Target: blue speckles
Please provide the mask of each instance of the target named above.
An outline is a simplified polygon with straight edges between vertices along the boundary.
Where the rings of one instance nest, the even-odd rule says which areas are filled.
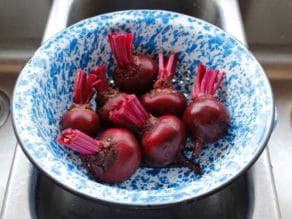
[[[161,16],[157,16],[157,18],[160,18],[164,24],[168,24],[169,20],[171,16],[170,14],[161,14]]]
[[[204,25],[203,28],[207,31],[209,31],[211,29],[209,25]]]
[[[191,46],[186,49],[186,53],[191,53],[197,48],[197,44],[194,42]]]
[[[155,17],[154,17],[150,16],[152,17],[147,17],[147,19],[145,19],[146,26],[147,25],[154,25],[155,23]]]
[[[224,39],[222,37],[218,36],[211,36],[209,35],[210,38],[208,42],[209,46],[209,47],[213,49],[214,48],[218,48],[218,46],[222,45],[224,43]]]
[[[159,174],[160,170],[159,168],[150,168],[145,172],[148,174],[154,176],[158,174]]]
[[[77,39],[73,39],[70,44],[70,51],[73,52],[71,51],[76,51],[77,47],[77,43],[78,43]]]

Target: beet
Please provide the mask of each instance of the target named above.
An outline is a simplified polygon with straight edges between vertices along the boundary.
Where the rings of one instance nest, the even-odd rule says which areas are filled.
[[[109,118],[109,114],[116,106],[121,104],[122,100],[129,94],[124,93],[112,88],[109,84],[107,80],[106,73],[106,67],[107,66],[103,65],[95,68],[90,72],[90,75],[94,75],[95,76],[99,79],[100,83],[96,84],[95,89],[97,90],[96,99],[97,111],[104,127],[109,127],[113,126],[113,124]]]
[[[167,115],[157,118],[148,113],[141,104],[135,95],[128,95],[122,102],[122,104],[118,105],[110,114],[110,118],[116,125],[127,128],[135,133],[139,137],[142,149],[142,155],[144,163],[149,166],[155,167],[178,166],[186,166],[200,173],[200,168],[189,161],[185,156],[183,152],[186,141],[186,131],[183,122],[178,118],[172,115]]]
[[[203,64],[199,64],[197,77],[192,92],[192,100],[186,109],[183,116],[183,120],[184,122],[191,132],[193,137],[195,140],[195,145],[192,157],[194,159],[199,155],[202,149],[203,145],[211,143],[216,141],[220,139],[227,131],[230,126],[230,115],[228,110],[214,95],[217,90],[220,86],[224,77],[225,73],[221,73],[217,70],[213,70],[206,68]]]
[[[83,71],[79,70],[76,75],[75,84],[73,95],[73,102],[71,106],[63,115],[60,122],[61,130],[69,128],[77,129],[93,137],[96,136],[100,128],[100,120],[98,114],[93,110],[91,106],[90,101],[93,96],[95,91],[94,88],[100,81],[98,79],[96,75],[89,75],[87,78],[87,74]]]
[[[159,55],[159,71],[158,78],[154,85],[153,89],[149,92],[143,95],[140,99],[141,103],[145,108],[148,112],[157,117],[165,115],[174,115],[178,117],[181,117],[187,105],[187,101],[185,96],[182,93],[175,90],[172,83],[172,79],[173,79],[177,61],[177,54],[172,53],[169,57],[166,64],[164,62],[164,57],[161,52]]]
[[[111,33],[108,37],[111,48],[117,63],[114,73],[113,78],[116,85],[121,91],[129,93],[141,94],[151,89],[152,86],[157,75],[157,67],[154,61],[150,56],[143,54],[139,54],[133,55],[132,51],[134,34],[130,33],[125,34]]]
[[[140,147],[134,135],[126,129],[118,128],[111,128],[102,133],[97,140],[77,130],[71,129],[67,129],[62,132],[62,135],[57,138],[57,141],[61,144],[79,153],[83,164],[90,174],[98,181],[109,183],[119,183],[124,181],[133,175],[138,168],[141,162],[141,154]]]

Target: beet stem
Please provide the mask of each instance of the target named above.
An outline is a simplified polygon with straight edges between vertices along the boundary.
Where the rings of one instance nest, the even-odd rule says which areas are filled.
[[[198,65],[197,78],[196,76],[195,86],[193,88],[192,92],[192,96],[194,99],[197,95],[198,96],[199,93],[201,93],[200,86],[201,88],[201,82],[203,78],[205,70],[205,66],[201,63]]]
[[[73,102],[80,105],[87,104],[89,103],[95,92],[94,89],[94,87],[98,85],[102,81],[98,80],[97,76],[92,74],[87,77],[87,75],[84,71],[80,70],[81,71],[78,71],[76,75],[74,88],[73,93]]]
[[[214,88],[214,84],[216,79],[219,72],[219,70],[214,70],[216,71],[212,71],[211,76],[209,80],[208,93],[212,95],[214,94],[216,90]]]
[[[143,129],[143,128],[150,117],[150,115],[144,108],[135,95],[128,95],[121,105],[117,106],[117,108],[110,112],[110,120],[116,124],[125,127],[125,126],[133,131],[137,132],[139,130]]]
[[[211,70],[207,68],[205,72],[204,73],[203,80],[202,78],[201,85],[201,89],[200,87],[201,93],[203,93],[207,94],[207,87],[209,86],[208,82],[209,84],[209,79],[211,72]]]
[[[165,74],[164,63],[164,58],[163,53],[159,53],[159,70],[158,79],[163,79]]]
[[[199,155],[202,149],[203,143],[202,145],[201,141],[197,140],[194,146],[194,149],[192,155],[192,160],[196,159]]]
[[[107,90],[111,89],[109,84],[107,80],[106,73],[106,65],[100,65],[102,66],[98,66],[90,72],[90,75],[96,75],[100,82],[96,84],[93,84],[94,88],[100,93],[102,93],[106,91]]]
[[[112,33],[108,35],[109,42],[112,50],[112,51],[119,66],[124,67],[128,65],[132,58],[132,49],[134,34],[132,33],[122,34]]]
[[[202,174],[202,170],[200,166],[199,165],[194,163],[186,157],[183,153],[179,153],[176,158],[176,159],[173,163],[169,165],[171,167],[172,166],[176,167],[174,166],[181,166],[189,168],[199,174]]]
[[[225,75],[225,72],[220,73],[219,70],[212,70],[208,68],[206,68],[201,62],[198,66],[197,77],[195,81],[195,85],[193,87],[192,91],[192,95],[193,99],[197,97],[198,96],[208,94],[213,96],[221,85],[222,82]]]
[[[57,142],[73,150],[82,154],[94,154],[100,151],[105,147],[107,143],[102,141],[99,141],[95,139],[76,129],[72,129],[70,128],[62,131],[62,135],[58,137],[57,138]]]
[[[86,80],[86,73],[83,71],[81,70],[77,72],[75,80],[75,84],[73,94],[73,102],[77,104],[84,104],[83,97],[83,91],[85,86]]]
[[[213,86],[213,91],[212,95],[215,94],[215,93],[221,85],[222,82],[225,75],[225,72],[222,72],[218,77],[217,81]]]
[[[172,53],[169,57],[167,63],[166,69],[168,73],[167,77],[173,78],[173,76],[175,72],[177,62],[178,58],[178,55],[174,53]]]
[[[159,80],[167,78],[172,79],[176,68],[177,60],[178,59],[177,54],[173,53],[168,57],[167,62],[165,65],[164,58],[162,51],[160,54],[159,52],[159,71],[158,78]]]

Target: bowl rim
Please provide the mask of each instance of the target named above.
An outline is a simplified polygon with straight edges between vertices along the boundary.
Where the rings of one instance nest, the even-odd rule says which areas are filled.
[[[19,144],[21,147],[24,153],[30,161],[41,173],[45,175],[62,188],[73,194],[91,201],[98,202],[104,205],[115,206],[126,208],[161,208],[175,205],[202,199],[211,195],[225,188],[246,172],[257,160],[262,153],[269,140],[273,130],[273,126],[275,123],[275,104],[271,84],[263,68],[256,58],[253,59],[257,64],[260,71],[264,73],[263,75],[267,85],[267,89],[271,95],[271,105],[272,107],[270,115],[267,119],[269,127],[268,127],[262,142],[252,159],[237,173],[231,177],[225,182],[201,194],[177,200],[166,201],[152,204],[146,203],[121,202],[112,200],[111,201],[90,195],[73,188],[62,182],[54,175],[50,173],[37,162],[26,148],[24,143],[19,135],[15,119],[14,99],[15,100],[17,86],[19,83],[23,70],[20,72],[16,81],[12,97],[11,106],[11,113],[13,129]],[[157,9],[131,9],[127,10],[123,10],[115,11],[99,14],[95,16],[84,19],[69,26],[50,37],[49,39],[42,43],[35,52],[36,53],[42,49],[46,44],[54,39],[68,29],[74,26],[85,22],[86,20],[95,19],[102,16],[120,14],[130,12],[149,12],[151,13],[158,12],[182,16],[201,22],[210,26],[215,29],[222,31],[227,36],[236,41],[238,45],[245,49],[247,54],[254,57],[250,50],[240,41],[230,34],[217,26],[199,18],[177,12]],[[34,54],[27,62],[28,63],[34,58]],[[28,65],[26,64],[23,69]]]

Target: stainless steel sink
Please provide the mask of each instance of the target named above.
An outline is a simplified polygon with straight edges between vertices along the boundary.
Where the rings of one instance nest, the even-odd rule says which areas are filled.
[[[50,9],[51,1],[49,0],[29,0],[25,1],[15,0],[1,0],[0,15],[0,59],[1,69],[5,69],[7,71],[19,72],[23,65],[29,58],[40,44],[47,18]]]
[[[15,81],[17,77],[17,74],[5,73],[0,73],[0,140],[0,158],[1,162],[0,167],[0,206],[1,206],[4,195],[7,182],[10,169],[12,162],[13,154],[17,143],[16,138],[13,132],[11,119],[10,112],[10,100]]]
[[[250,218],[254,219],[263,218],[269,219],[280,218],[279,208],[270,165],[269,151],[266,149],[252,168],[224,189],[210,196],[198,200],[167,208],[159,209],[125,209],[118,206],[109,206],[79,197],[56,185],[53,181],[33,167],[22,152],[21,148],[17,145],[15,153],[13,165],[10,173],[9,182],[0,216],[1,219],[20,218],[26,219],[31,218],[95,218],[99,217],[106,218],[157,218],[161,217],[172,218],[234,218],[238,219],[245,218]],[[83,0],[54,0],[52,6],[43,39],[44,41],[60,30],[84,18],[111,11],[133,8],[150,8],[170,10],[201,18],[222,28],[245,43],[245,37],[238,5],[236,0],[195,0],[179,1],[162,0],[152,1],[139,1],[129,0],[121,2],[110,0],[105,1]],[[282,85],[275,84],[276,89]],[[279,118],[278,128],[281,121]],[[14,210],[17,205],[17,211]]]
[[[20,71],[23,66],[39,45],[40,45],[48,13],[50,9],[50,1],[46,1],[30,0],[26,1],[12,0],[2,0],[0,10],[0,91],[0,161],[0,206],[2,206],[2,202],[4,195],[15,148],[17,144],[16,138],[13,131],[10,113],[10,103],[15,82]]]
[[[240,3],[243,21],[246,33],[248,44],[250,49],[265,68],[267,73],[271,79],[278,79],[291,78],[292,60],[292,14],[291,16],[292,1],[288,0],[274,1],[276,0],[259,0],[255,1],[249,0],[241,0]]]
[[[125,1],[107,0],[101,0],[97,1],[93,0],[75,0],[72,4],[71,9],[69,14],[68,25],[70,25],[79,21],[86,18],[91,17],[96,15],[113,11],[132,9],[160,9],[174,11],[188,15],[198,17],[207,21],[211,23],[218,24],[221,20],[219,17],[219,13],[218,8],[214,0],[209,0],[204,1],[200,0],[192,0],[178,1],[160,0],[156,0],[154,4],[154,2],[142,0],[143,1],[129,0]]]
[[[292,106],[292,16],[291,11],[292,5],[292,1],[288,0],[275,1],[273,0],[259,0],[255,1],[249,0],[242,0],[240,2],[244,26],[246,31],[247,41],[250,48],[261,63],[270,79],[275,97],[275,102],[278,114],[278,123],[273,133],[268,145],[270,152],[271,159],[281,213],[283,218],[291,218],[292,212],[291,206],[292,204],[292,177],[291,173],[292,159],[292,130],[291,126]]]

